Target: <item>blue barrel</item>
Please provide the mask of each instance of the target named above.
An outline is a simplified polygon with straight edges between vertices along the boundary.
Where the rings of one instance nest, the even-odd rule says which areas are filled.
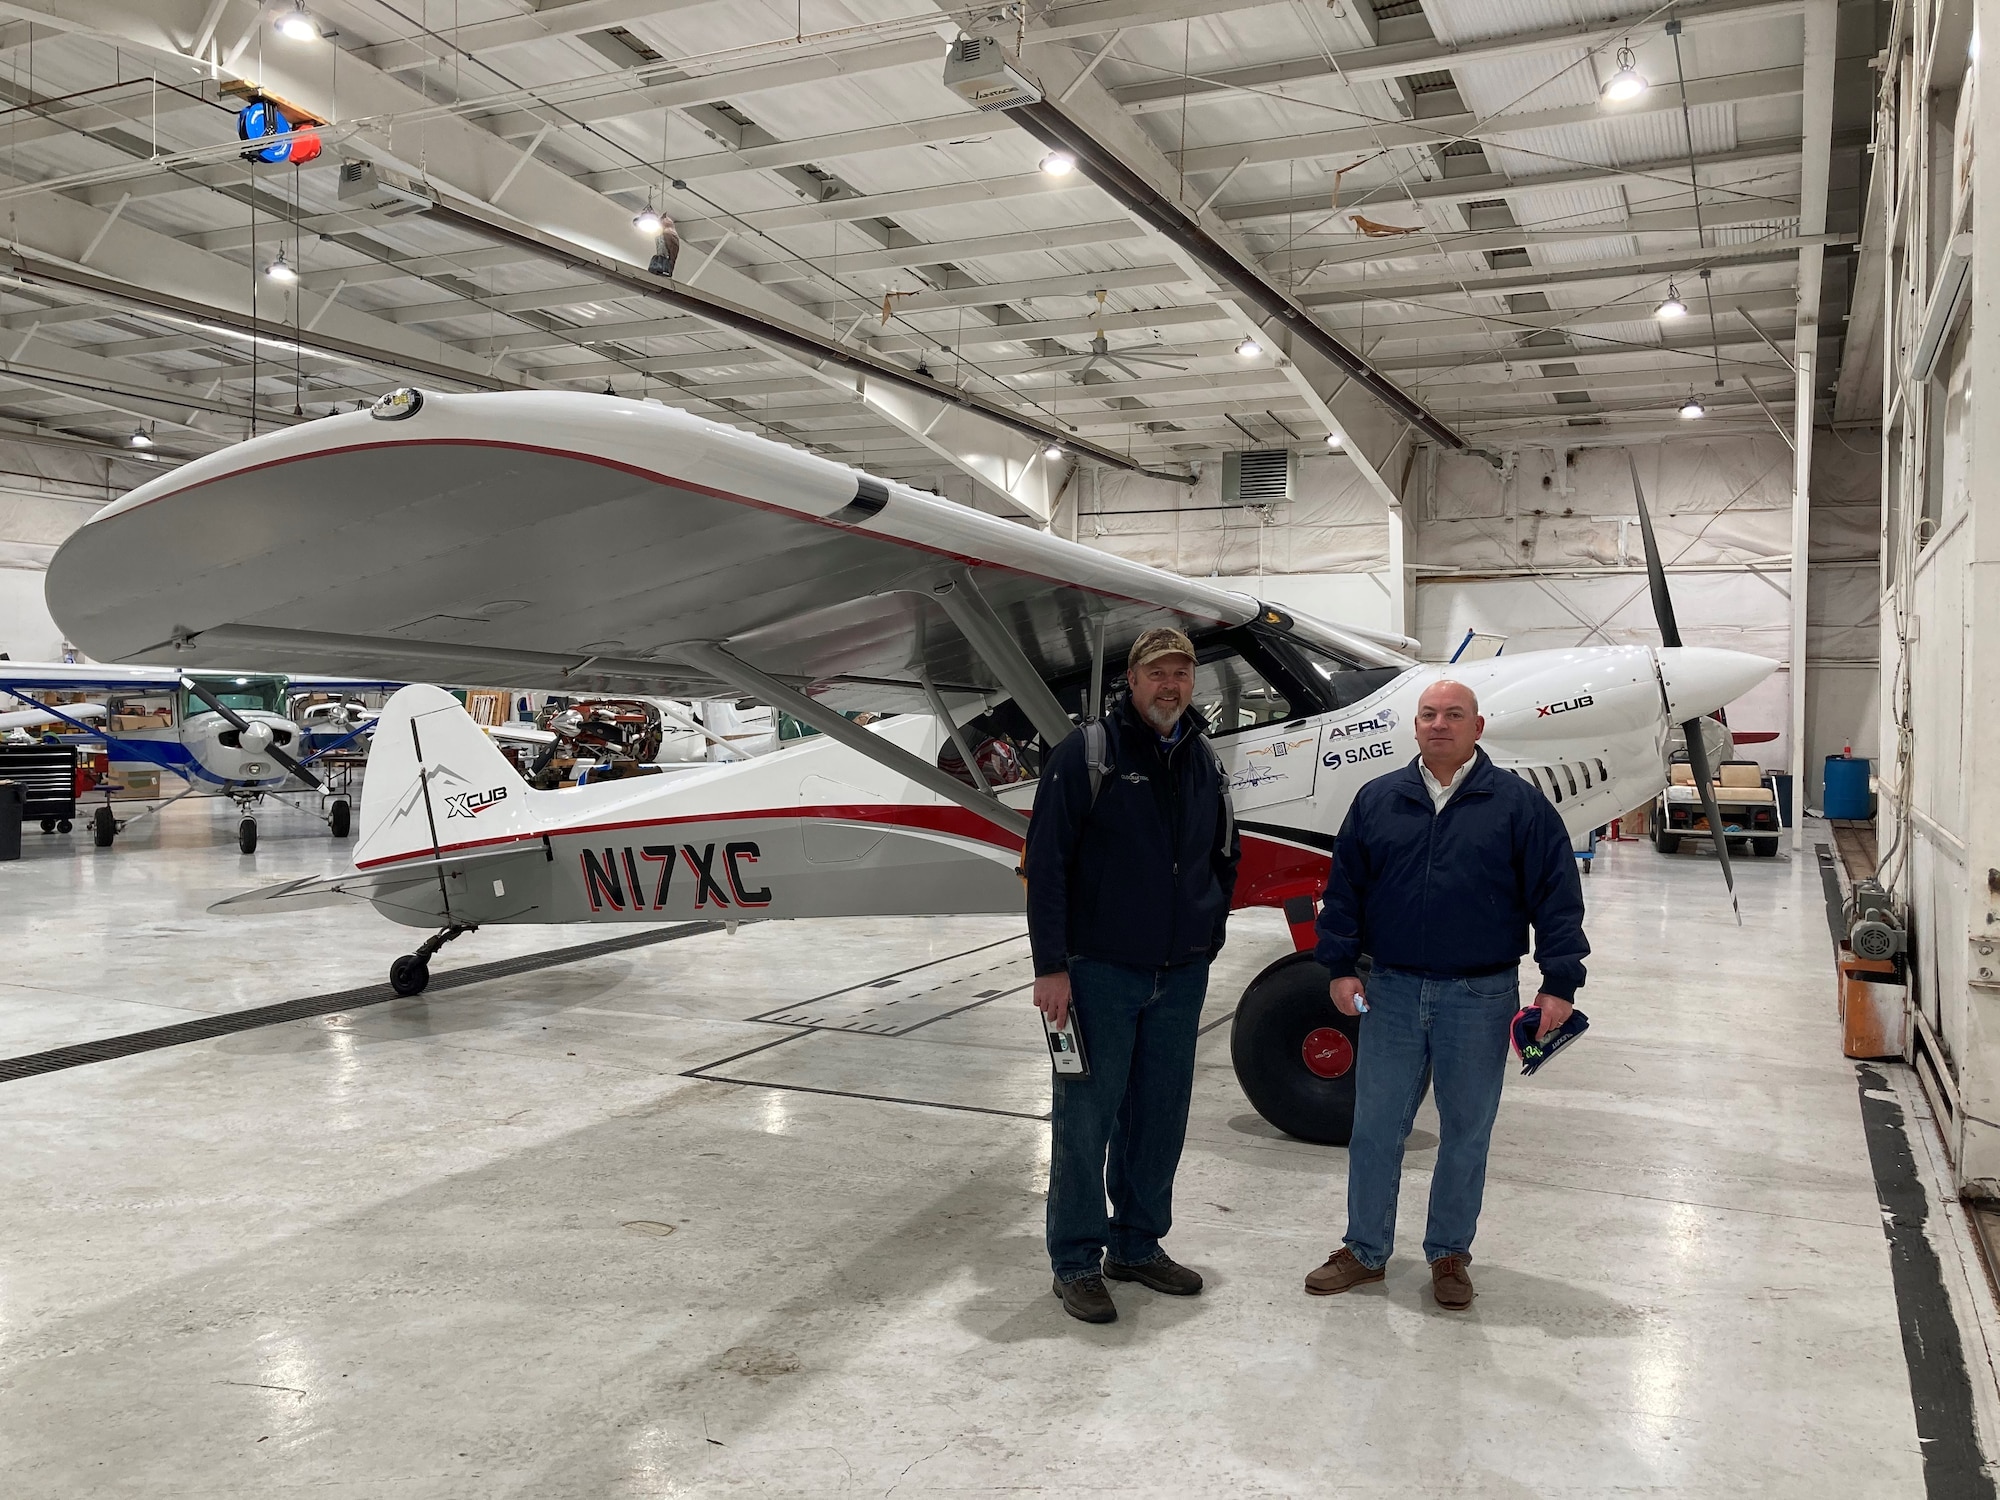
[[[1857,820],[1866,821],[1872,814],[1869,782],[1871,762],[1866,758],[1843,756],[1828,756],[1825,761],[1824,771],[1823,812],[1827,819]]]

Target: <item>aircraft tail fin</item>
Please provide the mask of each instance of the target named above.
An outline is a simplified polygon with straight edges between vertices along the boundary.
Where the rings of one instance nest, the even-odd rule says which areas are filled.
[[[429,684],[412,684],[397,691],[386,704],[376,725],[370,750],[355,863],[363,870],[382,861],[494,842],[534,830],[530,788],[494,743],[449,693]]]

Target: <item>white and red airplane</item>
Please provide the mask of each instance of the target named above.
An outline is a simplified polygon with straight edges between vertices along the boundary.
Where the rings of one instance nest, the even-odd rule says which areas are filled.
[[[431,395],[404,390],[358,412],[285,429],[190,463],[113,503],[63,543],[48,573],[49,606],[68,637],[99,660],[249,666],[436,681],[495,681],[565,692],[757,699],[822,732],[756,759],[556,791],[533,791],[448,693],[420,684],[399,690],[376,723],[352,873],[255,891],[226,904],[254,911],[348,895],[435,935],[391,972],[399,993],[421,991],[440,944],[485,924],[1019,912],[1024,901],[1015,868],[1035,784],[971,785],[939,768],[948,745],[972,762],[970,739],[1005,730],[1035,758],[1103,703],[1107,675],[1143,628],[1172,623],[1198,644],[1197,702],[1230,779],[1243,851],[1236,903],[1284,908],[1301,950],[1259,975],[1238,1007],[1232,1051],[1251,1102],[1280,1128],[1311,1139],[1344,1141],[1351,1113],[1354,1025],[1334,1010],[1305,950],[1335,831],[1360,784],[1413,756],[1416,697],[1447,669],[1416,662],[1413,641],[1296,616],[1240,594],[1117,558],[655,403],[570,393]],[[1480,696],[1489,754],[1548,794],[1575,835],[1649,801],[1666,782],[1670,731],[1740,697],[1776,664],[1731,650],[1633,646],[1519,653],[1449,668]],[[840,710],[890,715],[861,728]]]

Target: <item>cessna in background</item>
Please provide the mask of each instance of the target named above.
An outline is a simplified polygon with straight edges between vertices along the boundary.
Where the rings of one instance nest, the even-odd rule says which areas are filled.
[[[1492,758],[1548,795],[1574,836],[1648,801],[1666,783],[1668,735],[1763,681],[1776,664],[1741,652],[1681,647],[1648,522],[1643,529],[1664,645],[1523,652],[1447,668],[1418,664],[1409,639],[1313,619],[995,518],[668,407],[560,391],[432,396],[404,389],[359,412],[299,425],[199,459],[108,506],[61,545],[48,572],[49,606],[68,636],[99,658],[517,683],[570,694],[756,699],[822,732],[753,760],[561,790],[533,790],[447,693],[417,684],[395,694],[377,723],[354,871],[233,898],[236,911],[360,896],[393,921],[437,931],[390,972],[399,993],[420,992],[440,946],[485,924],[1020,912],[1016,866],[1041,755],[1105,705],[1108,667],[1147,626],[1179,626],[1198,646],[1195,698],[1230,780],[1243,849],[1236,903],[1282,908],[1300,949],[1260,973],[1237,1006],[1231,1052],[1246,1093],[1265,1119],[1302,1138],[1344,1142],[1351,1124],[1356,1024],[1334,1010],[1308,944],[1335,833],[1358,786],[1413,755],[1416,698],[1446,670],[1480,695]],[[217,552],[255,520],[256,557]],[[1706,747],[1695,733],[1688,749],[1706,786]],[[886,715],[864,728],[842,710]]]
[[[146,667],[0,661],[0,700],[20,704],[0,718],[0,728],[45,732],[62,743],[104,746],[110,776],[93,789],[105,793],[90,820],[95,845],[108,848],[132,819],[120,818],[110,794],[134,789],[116,779],[138,773],[170,772],[186,785],[174,796],[124,798],[118,806],[145,803],[148,816],[192,795],[226,795],[239,809],[238,843],[243,853],[253,853],[258,838],[255,811],[265,797],[312,794],[333,838],[348,837],[353,806],[347,766],[326,777],[311,767],[373,726],[371,717],[309,750],[300,724],[286,713],[287,698],[327,692],[343,703],[358,702],[355,694],[393,690],[401,681],[287,677],[281,675]],[[55,702],[57,694],[90,694],[90,702]],[[54,820],[44,820],[43,832],[54,832]]]

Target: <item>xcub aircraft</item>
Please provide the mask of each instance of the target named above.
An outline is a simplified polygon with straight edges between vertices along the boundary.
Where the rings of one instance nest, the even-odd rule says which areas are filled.
[[[231,671],[184,672],[173,668],[0,661],[0,704],[23,705],[0,717],[0,727],[46,727],[64,741],[104,746],[113,778],[138,770],[166,771],[185,783],[184,791],[151,801],[153,811],[191,795],[225,795],[238,805],[238,845],[246,855],[257,847],[256,809],[266,795],[315,794],[319,813],[336,839],[349,836],[352,802],[343,777],[329,783],[309,767],[319,755],[354,736],[347,734],[314,752],[307,749],[301,726],[285,714],[287,692],[323,691],[344,692],[395,687],[401,682],[306,679]],[[109,848],[127,823],[112,804],[106,782],[106,796],[89,819],[96,846]],[[103,702],[55,703],[53,695],[80,692],[100,696]]]
[[[1416,697],[1445,670],[1416,662],[1413,641],[1294,615],[1241,594],[1114,557],[658,404],[571,393],[424,394],[405,388],[360,411],[281,430],[193,462],[110,505],[63,543],[48,572],[48,603],[69,638],[100,659],[193,667],[217,661],[432,681],[503,681],[565,693],[757,699],[822,732],[757,759],[549,792],[533,790],[447,693],[419,684],[398,691],[377,721],[352,872],[250,892],[223,905],[254,912],[350,896],[432,936],[391,969],[399,993],[420,992],[441,944],[488,924],[1019,912],[1024,902],[1016,869],[1041,754],[1103,708],[1110,674],[1140,630],[1172,623],[1198,644],[1196,700],[1229,777],[1243,854],[1236,903],[1283,908],[1300,950],[1261,973],[1237,1008],[1232,1055],[1251,1102],[1281,1130],[1342,1143],[1351,1123],[1355,1024],[1336,1012],[1306,948],[1335,833],[1359,785],[1413,755]],[[1492,757],[1544,791],[1576,835],[1650,799],[1665,782],[1669,731],[1719,709],[1764,678],[1775,664],[1733,651],[1680,647],[1647,529],[1665,645],[1528,652],[1450,668],[1480,695]],[[1029,776],[997,786],[982,772],[981,744],[1005,735]],[[863,728],[842,710],[887,715]]]

